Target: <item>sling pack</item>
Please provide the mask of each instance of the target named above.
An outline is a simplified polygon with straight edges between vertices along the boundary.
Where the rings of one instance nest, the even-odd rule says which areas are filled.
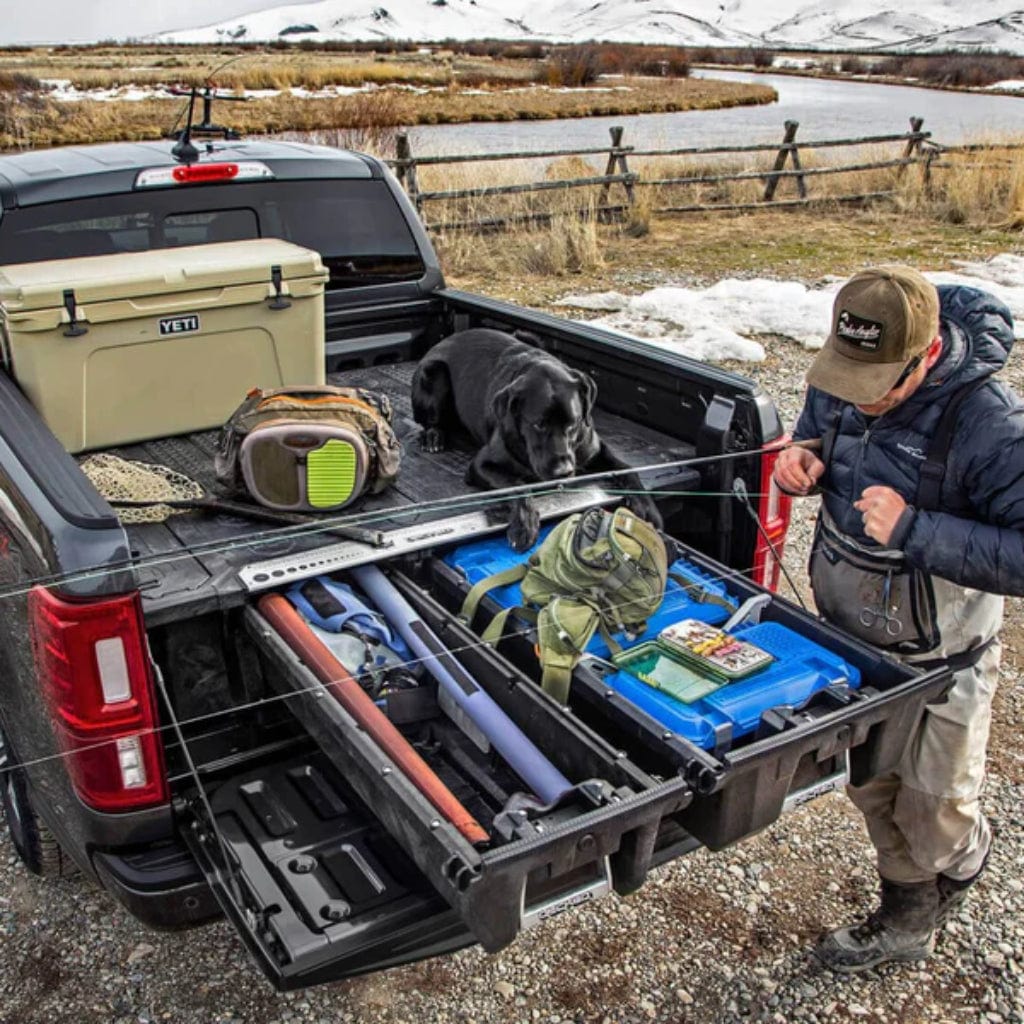
[[[400,461],[400,444],[391,427],[392,411],[388,397],[362,389],[328,386],[310,386],[251,391],[222,429],[215,464],[218,480],[232,494],[248,493],[253,499],[272,509],[295,511],[331,511],[345,507],[366,491],[379,492],[396,478]]]
[[[818,608],[830,621],[881,649],[909,657],[933,651],[941,642],[934,588],[929,573],[908,564],[901,551],[868,548],[841,534],[823,508],[819,516],[809,562],[809,575]],[[914,501],[914,508],[925,511],[939,509],[946,465],[960,410],[965,400],[988,381],[984,379],[965,384],[952,395],[929,442]],[[822,455],[823,461],[830,459],[838,427],[838,421],[824,433]]]
[[[659,607],[664,595],[667,576],[667,554],[663,540],[655,528],[623,507],[611,512],[599,507],[571,516],[559,523],[527,561],[479,582],[468,593],[460,613],[464,621],[471,622],[481,599],[493,588],[521,581],[521,593],[530,608],[507,609],[498,614],[483,633],[483,640],[494,644],[501,638],[508,616],[513,612],[537,625],[537,653],[542,667],[542,688],[562,703],[567,703],[572,671],[595,632],[599,631],[612,650],[620,650],[610,634],[620,631],[634,636],[644,631],[647,618]]]

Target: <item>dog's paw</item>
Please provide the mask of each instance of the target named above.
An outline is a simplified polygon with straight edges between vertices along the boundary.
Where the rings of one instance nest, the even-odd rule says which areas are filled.
[[[444,432],[438,428],[426,428],[422,433],[420,440],[420,445],[423,450],[429,453],[440,453],[446,449],[446,440]]]
[[[536,542],[540,528],[540,516],[537,509],[521,501],[514,506],[506,534],[508,542],[516,552],[522,552],[528,549]]]
[[[660,531],[664,527],[663,518],[654,501],[647,495],[632,495],[626,500],[625,504],[634,514],[643,519]]]

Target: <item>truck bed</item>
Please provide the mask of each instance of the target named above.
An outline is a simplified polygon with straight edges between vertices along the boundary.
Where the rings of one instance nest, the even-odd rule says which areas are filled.
[[[310,538],[280,537],[280,530],[273,525],[205,511],[179,513],[160,523],[125,525],[133,555],[144,560],[139,577],[148,621],[155,623],[197,613],[208,603],[223,607],[233,594],[243,599],[236,571],[248,563],[295,554],[326,542],[321,534]],[[366,497],[352,509],[360,514],[375,511],[373,528],[387,530],[443,519],[453,514],[450,510],[425,510],[409,514],[410,505],[478,493],[463,480],[474,451],[468,438],[442,454],[425,453],[418,442],[421,430],[412,417],[409,395],[415,361],[397,363],[351,369],[329,376],[329,384],[362,387],[387,394],[394,405],[394,426],[403,446],[403,460],[397,484],[380,494]],[[108,452],[126,459],[164,465],[196,481],[208,493],[217,493],[213,464],[218,434],[214,430],[111,448]],[[600,435],[632,466],[674,462],[693,456],[694,446],[598,407],[593,416]],[[668,483],[677,490],[696,487],[700,480],[697,470],[672,471]],[[658,480],[650,486],[666,487],[666,480]]]

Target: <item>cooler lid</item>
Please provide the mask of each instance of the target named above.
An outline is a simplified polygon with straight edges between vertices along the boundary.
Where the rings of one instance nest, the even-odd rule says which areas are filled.
[[[271,281],[271,267],[280,266],[282,281],[315,278],[326,281],[327,271],[318,252],[285,241],[267,238],[20,264],[0,266],[0,303],[10,313],[63,307],[65,290],[73,289],[77,305],[120,299],[167,295]]]

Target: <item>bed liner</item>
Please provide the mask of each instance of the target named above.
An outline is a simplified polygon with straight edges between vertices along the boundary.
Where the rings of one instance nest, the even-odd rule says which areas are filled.
[[[245,591],[236,574],[245,564],[303,552],[335,539],[326,535],[298,538],[282,535],[277,528],[253,521],[205,512],[190,512],[173,516],[163,523],[125,525],[133,556],[150,558],[139,570],[139,581],[148,622],[155,624],[197,614],[206,603],[212,609],[244,601]],[[394,408],[394,426],[403,446],[402,466],[396,485],[380,494],[367,496],[355,506],[359,513],[379,512],[382,518],[373,524],[376,529],[391,529],[448,518],[452,510],[422,510],[413,515],[401,510],[420,503],[481,493],[465,483],[464,475],[474,451],[468,439],[456,439],[453,449],[435,455],[424,451],[419,445],[420,426],[413,421],[409,396],[415,361],[351,369],[328,376],[329,384],[362,387],[389,395]],[[213,462],[219,432],[206,431],[107,449],[109,453],[123,458],[164,465],[198,482],[207,493],[217,493]],[[632,466],[674,462],[694,456],[694,447],[666,434],[597,408],[593,416],[599,434]],[[685,490],[700,487],[700,473],[695,469],[673,469],[647,486]]]

